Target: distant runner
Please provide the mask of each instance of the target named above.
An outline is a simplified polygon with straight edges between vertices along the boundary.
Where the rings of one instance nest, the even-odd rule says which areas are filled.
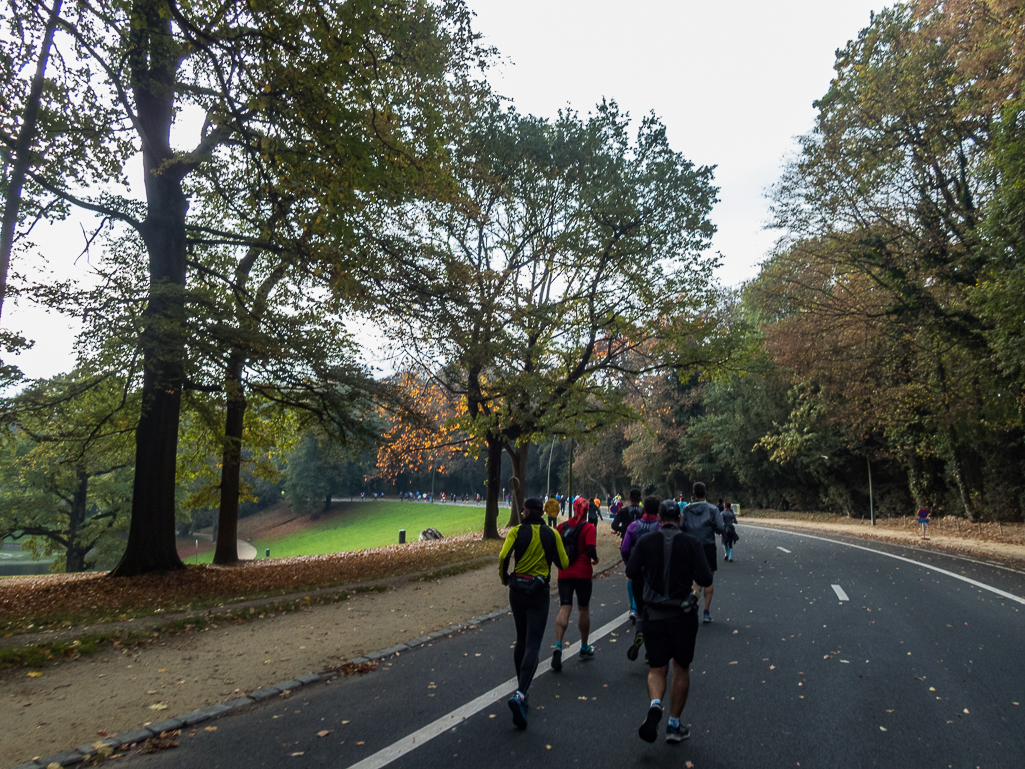
[[[560,536],[543,522],[543,506],[540,499],[530,498],[524,502],[522,522],[509,531],[500,553],[499,569],[503,585],[508,585],[510,605],[514,618],[517,636],[514,651],[514,661],[518,682],[518,689],[508,702],[514,724],[522,730],[527,728],[527,693],[538,664],[541,645],[549,611],[550,595],[550,568],[552,563],[564,569],[570,566]],[[510,560],[515,561],[514,574],[509,574]]]
[[[594,647],[588,644],[590,625],[589,601],[592,591],[593,565],[599,562],[596,546],[596,527],[586,521],[588,505],[586,500],[578,499],[574,504],[573,516],[567,521],[559,525],[558,530],[570,563],[569,568],[558,570],[558,589],[560,601],[560,609],[555,622],[556,632],[556,641],[552,659],[552,670],[559,671],[562,667],[563,639],[568,628],[575,592],[577,597],[578,617],[578,628],[581,638],[580,659],[585,660],[594,659]]]
[[[682,527],[685,532],[695,537],[703,547],[709,567],[713,575],[717,569],[717,548],[714,536],[723,534],[724,528],[722,516],[717,507],[705,501],[706,489],[704,482],[696,482],[693,487],[694,500],[682,509]],[[709,612],[715,587],[710,583],[704,587],[704,610],[702,622],[710,623],[714,620]]]
[[[551,527],[555,527],[558,521],[558,517],[560,509],[559,503],[555,497],[549,496],[544,503],[544,510],[548,520],[548,525]]]
[[[731,506],[731,503],[726,503],[722,516],[724,527],[724,532],[721,538],[724,551],[724,559],[729,562],[733,562],[733,548],[735,543],[740,540],[736,530],[737,517]]]

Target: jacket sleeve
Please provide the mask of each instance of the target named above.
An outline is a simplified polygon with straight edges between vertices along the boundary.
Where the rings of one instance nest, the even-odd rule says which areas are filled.
[[[627,563],[629,558],[630,549],[635,533],[634,528],[632,524],[626,528],[620,550],[624,563]]]
[[[509,563],[512,553],[514,544],[519,530],[518,525],[509,531],[500,553],[499,564],[499,572],[502,584],[507,586],[508,582],[508,571]]]

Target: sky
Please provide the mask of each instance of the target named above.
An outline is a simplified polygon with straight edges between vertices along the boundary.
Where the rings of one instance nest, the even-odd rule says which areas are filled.
[[[731,286],[754,277],[777,236],[764,228],[768,215],[767,189],[777,180],[784,160],[795,148],[794,138],[812,130],[815,116],[813,102],[828,91],[836,52],[870,23],[870,11],[879,11],[887,4],[865,0],[736,0],[721,3],[686,0],[635,0],[630,3],[592,0],[466,0],[476,15],[474,27],[503,56],[503,63],[489,78],[495,90],[512,100],[519,111],[550,118],[567,105],[584,114],[603,98],[613,99],[636,119],[652,111],[664,121],[672,147],[697,165],[713,165],[721,196],[711,216],[718,229],[712,248],[724,255],[719,281]]]
[[[614,100],[636,119],[652,111],[665,123],[671,146],[697,165],[714,165],[720,201],[710,216],[718,229],[711,248],[723,256],[718,278],[726,286],[752,279],[778,235],[764,228],[769,215],[766,194],[795,146],[794,138],[812,130],[815,114],[813,104],[829,87],[836,50],[855,36],[885,4],[879,0],[735,0],[726,4],[687,0],[635,0],[631,3],[591,0],[465,0],[476,16],[473,27],[499,52],[500,60],[488,77],[495,91],[511,99],[519,111],[549,118],[567,106],[585,114],[604,98]],[[3,325],[36,340],[35,348],[13,359],[29,377],[48,377],[71,369],[74,324],[55,314],[4,303]],[[55,229],[42,256],[55,275],[87,277],[88,259],[79,256],[84,236],[73,221]]]

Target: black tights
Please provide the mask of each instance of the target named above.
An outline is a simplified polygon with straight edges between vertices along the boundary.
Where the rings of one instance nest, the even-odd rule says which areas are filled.
[[[510,589],[510,605],[514,618],[517,636],[514,651],[514,660],[518,681],[518,690],[526,694],[538,666],[540,651],[549,611],[549,591],[546,587],[533,597],[526,597],[522,591]]]

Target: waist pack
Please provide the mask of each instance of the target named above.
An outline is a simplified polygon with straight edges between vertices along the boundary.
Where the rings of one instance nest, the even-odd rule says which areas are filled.
[[[508,584],[511,589],[520,593],[529,598],[535,597],[540,594],[547,588],[547,584],[542,577],[528,575],[514,574],[509,579]]]
[[[671,554],[672,545],[674,538],[683,532],[677,531],[662,529],[664,537],[664,561],[663,588],[665,595],[653,589],[646,577],[644,581],[643,600],[647,619],[665,619],[680,616],[696,609],[697,605],[697,597],[689,589],[685,597],[669,597]]]

